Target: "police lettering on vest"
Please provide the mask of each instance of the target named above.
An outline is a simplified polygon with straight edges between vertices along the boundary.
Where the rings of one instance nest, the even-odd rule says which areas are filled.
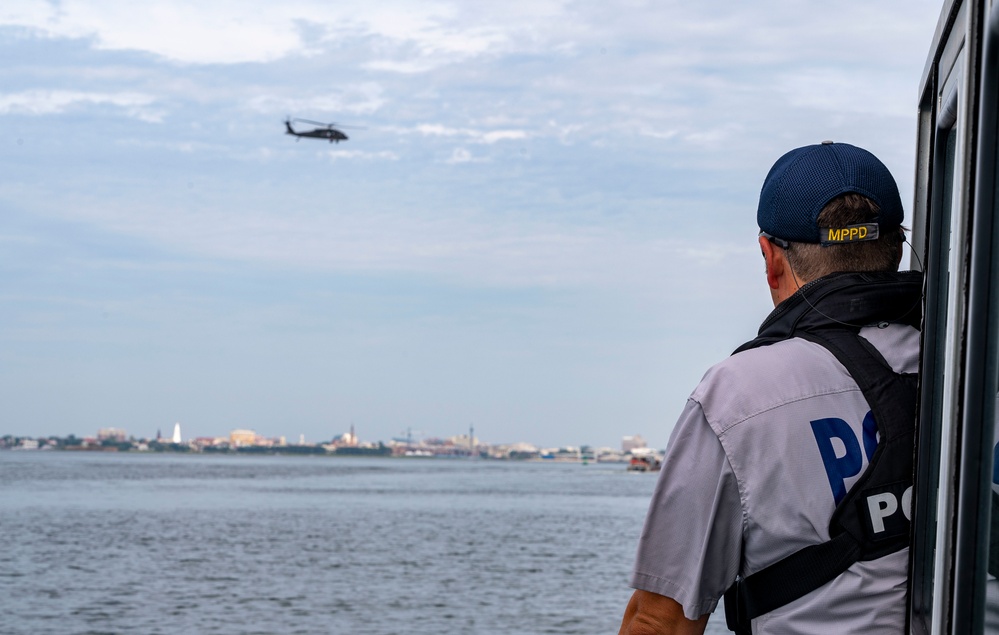
[[[810,425],[828,478],[834,501],[838,506],[848,492],[847,481],[861,474],[863,466],[862,450],[869,463],[876,450],[878,441],[877,428],[872,411],[868,411],[862,423],[862,445],[850,424],[842,419],[831,417],[811,421]],[[865,521],[868,537],[876,541],[895,537],[908,533],[911,516],[912,486],[904,482],[863,491],[861,500],[857,501]]]

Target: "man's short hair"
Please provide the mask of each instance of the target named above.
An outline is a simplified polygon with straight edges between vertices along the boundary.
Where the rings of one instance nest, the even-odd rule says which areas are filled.
[[[841,272],[861,272],[894,271],[898,268],[900,249],[904,239],[903,229],[899,227],[884,232],[875,240],[828,245],[792,241],[785,253],[792,270],[801,282],[807,282],[832,273]],[[819,213],[817,221],[820,228],[839,228],[874,222],[879,216],[880,210],[878,205],[868,197],[859,194],[849,193],[837,197],[828,202]]]

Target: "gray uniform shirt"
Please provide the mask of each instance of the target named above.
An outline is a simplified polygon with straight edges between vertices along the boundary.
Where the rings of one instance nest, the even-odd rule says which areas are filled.
[[[737,354],[711,368],[691,396],[672,434],[642,534],[631,581],[632,586],[672,598],[683,606],[685,616],[692,620],[713,610],[738,573],[749,575],[804,547],[829,540],[828,525],[837,503],[864,471],[877,443],[870,409],[860,389],[835,357],[818,344],[795,338]],[[753,621],[753,633],[822,633],[836,632],[901,633],[904,628],[908,549],[877,560],[856,563],[837,578],[807,595]],[[868,327],[860,333],[879,350],[896,372],[917,372],[919,332],[909,326],[893,325],[883,329]]]

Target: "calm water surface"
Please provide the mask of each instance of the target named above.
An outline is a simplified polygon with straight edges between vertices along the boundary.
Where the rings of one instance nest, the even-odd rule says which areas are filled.
[[[368,633],[372,634],[507,633],[616,633],[629,594],[628,575],[655,475],[627,473],[623,465],[549,464],[454,460],[111,454],[0,451],[0,634],[195,633]],[[717,612],[708,631],[719,632],[723,617]]]

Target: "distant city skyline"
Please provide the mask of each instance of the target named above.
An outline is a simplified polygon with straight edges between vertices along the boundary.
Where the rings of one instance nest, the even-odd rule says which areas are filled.
[[[0,313],[0,431],[21,435],[86,433],[107,426],[168,434],[174,422],[209,436],[237,427],[317,439],[353,424],[363,437],[388,439],[409,428],[440,436],[471,426],[493,442],[580,443],[611,447],[624,435],[638,434],[662,448],[690,392],[706,369],[752,337],[771,308],[756,242],[755,208],[761,182],[773,160],[792,147],[829,139],[863,145],[883,159],[897,178],[907,211],[911,205],[917,87],[941,4],[924,0],[820,3],[641,2],[624,5],[544,0],[494,4],[391,2],[204,3],[158,0],[137,3],[13,0],[0,6],[0,125],[0,275],[4,309]],[[288,116],[355,127],[340,144],[285,135]]]
[[[120,428],[101,428],[96,435],[68,436],[43,435],[35,437],[0,434],[0,451],[62,451],[159,453],[164,452],[207,454],[264,454],[362,456],[413,458],[450,458],[475,457],[509,460],[538,460],[630,463],[629,471],[659,471],[664,449],[650,448],[639,435],[625,436],[618,447],[566,443],[547,447],[524,441],[509,443],[492,443],[474,436],[473,432],[441,438],[431,437],[420,439],[361,440],[352,432],[337,435],[330,439],[307,441],[302,434],[296,442],[283,436],[268,438],[248,429],[233,429],[225,436],[201,436],[181,437],[178,423],[171,438],[157,433],[155,437],[136,436]]]
[[[539,444],[527,439],[496,441],[482,438],[471,430],[452,434],[433,435],[423,434],[396,435],[389,438],[361,438],[352,426],[349,430],[315,438],[309,438],[302,434],[292,435],[288,434],[268,435],[259,434],[255,429],[233,428],[222,434],[185,434],[179,421],[169,428],[172,434],[164,434],[160,427],[153,434],[135,433],[124,428],[112,427],[101,428],[92,433],[61,435],[52,434],[18,435],[0,430],[0,438],[8,436],[40,439],[71,436],[79,439],[156,440],[176,444],[187,443],[197,439],[233,439],[239,436],[245,443],[249,439],[276,441],[292,444],[319,444],[333,442],[342,442],[350,445],[388,443],[405,443],[417,445],[430,441],[451,441],[471,439],[474,444],[497,445],[530,445],[541,448],[615,447],[627,453],[635,448],[644,448],[648,446],[642,435],[623,435],[616,445],[601,445],[576,441],[570,441],[554,444]]]

